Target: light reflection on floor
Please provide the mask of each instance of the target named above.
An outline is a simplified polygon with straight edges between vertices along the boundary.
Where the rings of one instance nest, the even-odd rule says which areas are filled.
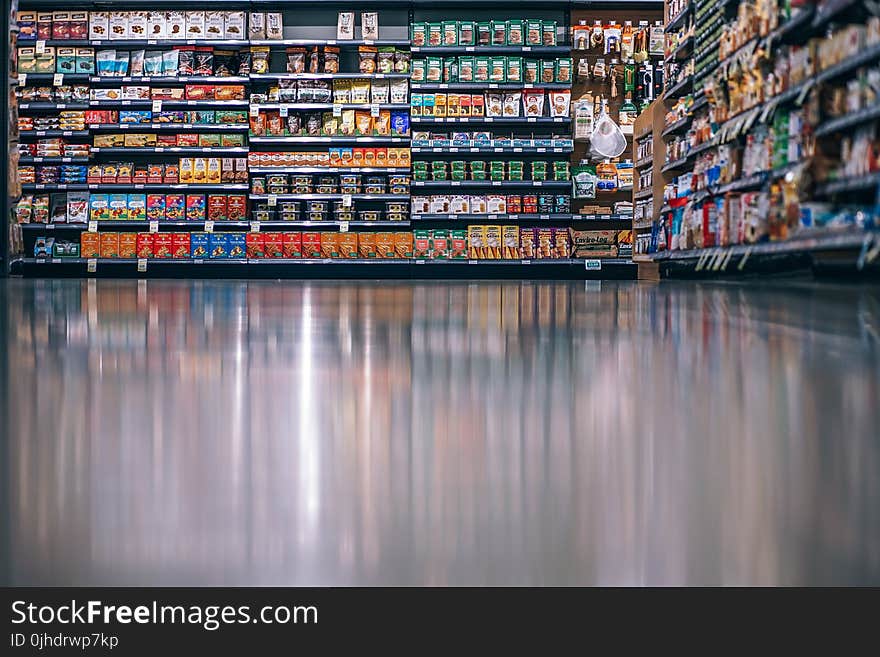
[[[11,538],[6,574],[17,584],[95,585],[696,584],[880,584],[880,290],[799,284],[435,283],[36,281],[6,282],[9,321],[9,494],[4,520]]]

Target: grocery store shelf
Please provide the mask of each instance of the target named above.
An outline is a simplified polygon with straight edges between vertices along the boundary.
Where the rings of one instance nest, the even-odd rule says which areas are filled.
[[[270,72],[261,74],[251,73],[249,77],[251,81],[256,80],[266,80],[293,79],[297,80],[344,79],[410,79],[409,73],[347,73],[342,72],[338,73],[299,73],[277,72]]]
[[[421,214],[413,215],[411,219],[412,223],[429,222],[452,222],[458,224],[483,221],[493,221],[519,223],[535,222],[544,223],[592,222],[625,221],[632,221],[632,215],[612,214],[581,214],[561,213],[557,214],[551,213],[529,214],[469,214]]]
[[[795,13],[786,21],[778,26],[768,37],[768,42],[773,43],[779,41],[786,42],[791,38],[801,40],[805,37],[804,30],[809,30],[812,26],[812,21],[815,14],[815,7],[812,3],[799,9],[792,9]]]
[[[354,194],[350,195],[336,194],[306,194],[277,194],[273,195],[267,194],[252,194],[248,197],[252,200],[268,200],[273,197],[280,201],[287,200],[341,200],[347,196],[354,200],[377,201],[384,201],[388,200],[399,201],[410,201],[410,194]]]
[[[493,123],[516,124],[554,124],[571,123],[570,117],[492,117],[480,116],[458,117],[430,117],[414,116],[410,119],[412,124],[438,123],[442,124],[455,123]]]
[[[149,46],[195,46],[234,47],[248,47],[251,42],[247,40],[225,39],[190,39],[186,40],[178,39],[130,39],[118,40],[108,39],[106,40],[93,40],[81,42],[85,45],[108,47],[139,47],[143,48]],[[59,41],[54,44],[48,41],[48,45],[65,45],[71,42]]]
[[[744,191],[758,189],[763,186],[767,179],[767,172],[761,172],[718,186],[713,186],[709,191],[712,195],[716,195],[734,191]]]
[[[392,167],[321,167],[295,166],[277,166],[263,167],[257,166],[255,167],[249,167],[249,172],[253,174],[273,174],[280,173],[303,174],[316,174],[339,173],[408,174],[412,171],[408,168]]]
[[[33,102],[23,102],[19,104],[19,110],[82,110],[90,108],[89,102],[58,102],[35,101]]]
[[[104,83],[108,84],[119,83],[140,83],[144,84],[151,83],[167,84],[174,83],[215,84],[237,84],[246,83],[250,80],[250,76],[134,76],[95,76],[83,75],[82,79],[95,83]]]
[[[701,153],[715,146],[715,144],[711,141],[707,141],[692,148],[688,153],[688,158],[693,159]]]
[[[89,161],[89,156],[83,156],[76,157],[68,156],[50,157],[34,156],[19,156],[19,163],[23,164],[40,163],[85,163]]]
[[[500,83],[484,82],[462,83],[443,83],[435,82],[429,83],[412,83],[410,88],[414,91],[425,90],[473,90],[478,91],[497,90],[549,89],[570,89],[571,83],[549,83],[537,82],[532,84],[520,83]]]
[[[413,146],[411,150],[414,154],[421,153],[444,154],[477,153],[513,153],[532,154],[555,153],[570,153],[574,147],[518,147],[506,146],[502,147],[494,146],[481,146],[433,147]]]
[[[651,198],[653,194],[653,189],[649,188],[648,189],[640,190],[634,193],[634,200],[641,200]]]
[[[224,100],[202,99],[196,100],[184,99],[180,100],[148,99],[122,99],[118,100],[89,100],[89,107],[104,107],[113,108],[120,107],[124,108],[129,107],[152,107],[154,102],[161,102],[162,109],[169,109],[199,107],[247,107],[249,104],[247,100]]]
[[[58,183],[54,184],[34,183],[22,183],[21,187],[23,191],[44,190],[50,191],[53,190],[60,190],[81,191],[86,190],[89,188],[87,184],[72,184]]]
[[[89,137],[89,130],[24,130],[19,133],[21,139],[29,138],[48,137]]]
[[[206,223],[210,224],[210,232],[230,232],[273,230],[280,230],[292,228],[315,228],[338,229],[342,223],[348,228],[373,227],[395,227],[406,228],[410,226],[410,221],[351,221],[347,222],[333,221],[235,221],[218,220],[212,222],[198,221],[170,221],[158,220],[157,225],[159,231],[178,231],[182,229],[205,231]],[[138,230],[145,231],[150,229],[151,221],[131,220],[100,220],[96,222],[98,231]],[[89,229],[89,225],[85,223],[27,223],[20,225],[23,230],[44,231],[62,231],[66,230],[85,231]]]
[[[96,131],[126,131],[137,132],[141,130],[180,130],[193,131],[198,130],[203,131],[207,130],[220,132],[237,131],[244,131],[248,130],[248,125],[244,124],[213,124],[169,123],[104,123],[100,124],[89,124],[89,130]],[[87,135],[88,131],[83,134]]]
[[[91,153],[96,154],[100,153],[119,154],[125,153],[130,154],[168,153],[187,154],[241,154],[250,152],[247,147],[189,147],[168,146],[164,147],[137,148],[135,147],[91,147]]]
[[[22,184],[22,190],[95,190],[99,191],[132,190],[160,191],[171,190],[238,190],[245,191],[249,188],[247,184],[224,183],[220,184],[205,184],[189,183],[179,184],[125,183],[53,184]]]
[[[532,46],[526,45],[520,46],[415,46],[411,48],[412,53],[428,55],[463,54],[473,53],[478,54],[512,54],[527,53],[531,55],[568,55],[571,49],[571,45],[563,44],[554,46]]]
[[[259,104],[251,104],[251,108],[257,108],[260,110],[279,110],[285,108],[289,110],[326,110],[338,107],[342,109],[371,110],[374,106],[380,109],[399,110],[410,110],[410,104],[357,104],[347,103],[343,104],[323,103],[261,103]]]
[[[818,82],[825,82],[842,77],[851,73],[862,67],[880,60],[880,43],[871,46],[835,65],[819,73],[816,77]]]
[[[668,33],[674,32],[685,25],[687,19],[694,9],[693,3],[689,2],[686,7],[682,10],[668,22],[665,28],[665,32]]]
[[[693,76],[689,75],[683,80],[675,84],[664,93],[664,97],[668,99],[672,99],[687,95],[692,86],[693,80]]]
[[[873,173],[863,176],[845,178],[838,180],[832,181],[817,185],[815,192],[819,196],[825,196],[847,192],[857,192],[875,189],[880,185],[880,173]]]
[[[820,137],[844,130],[877,120],[880,120],[880,102],[871,106],[850,114],[824,122],[815,130],[815,136]]]
[[[283,47],[292,46],[340,46],[353,47],[365,45],[407,47],[411,44],[409,40],[353,40],[355,39],[343,40],[328,39],[322,40],[286,39],[276,39],[272,40],[249,40],[247,45],[256,46]]]
[[[251,136],[248,141],[252,144],[266,143],[273,144],[279,143],[304,144],[349,144],[372,143],[410,143],[410,139],[405,137],[350,136],[319,137],[303,136]]]
[[[694,41],[693,36],[689,36],[669,55],[669,61],[682,61],[688,57],[691,53]]]
[[[689,159],[686,155],[685,157],[667,163],[661,168],[661,172],[665,173],[673,171],[680,171],[684,170],[687,166]]]
[[[53,82],[55,77],[56,73],[19,73],[19,75],[26,75],[26,80],[28,83],[33,81],[46,82]],[[63,82],[74,81],[89,81],[90,75],[86,73],[79,74],[71,73],[65,73],[63,76]]]
[[[692,118],[688,116],[674,122],[665,128],[661,134],[662,138],[680,132],[689,126]]]
[[[501,181],[485,180],[481,181],[477,180],[454,180],[438,181],[412,181],[412,187],[429,188],[447,188],[451,187],[470,188],[535,188],[568,189],[571,185],[571,181],[536,181],[532,180],[514,181],[507,180]]]
[[[642,169],[647,167],[653,165],[653,156],[649,156],[649,157],[641,159],[635,162],[634,167],[636,169]]]

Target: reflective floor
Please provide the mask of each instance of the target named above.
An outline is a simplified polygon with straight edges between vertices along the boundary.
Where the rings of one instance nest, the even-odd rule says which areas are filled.
[[[719,585],[880,584],[880,288],[795,283],[432,283],[40,281],[11,280],[0,285],[7,316],[6,413],[3,575],[14,584],[97,585]]]

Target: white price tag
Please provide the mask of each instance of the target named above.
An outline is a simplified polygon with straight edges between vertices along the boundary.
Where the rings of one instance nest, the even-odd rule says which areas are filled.
[[[129,124],[127,123],[122,123],[118,126],[120,130],[126,130],[129,128]]]
[[[205,221],[204,227],[204,231],[208,233],[213,233],[214,231],[214,221],[207,220],[209,221]]]
[[[417,259],[416,261],[415,259],[415,264],[420,265],[426,264],[424,259]]]
[[[149,222],[149,232],[152,233],[157,233],[159,229],[159,222],[155,220]]]
[[[347,221],[341,221],[339,224],[339,231],[344,233],[349,231],[349,222]]]
[[[460,150],[456,147],[452,147],[447,150],[452,153],[456,153]]]
[[[342,199],[342,206],[345,208],[351,208],[352,206],[352,195],[350,194],[343,194]]]
[[[475,47],[473,46],[466,46],[465,49],[466,52],[475,52]]]
[[[88,232],[97,232],[98,228],[98,222],[94,220],[90,220],[88,223]]]
[[[379,105],[378,103],[373,103],[370,107],[370,111],[371,117],[378,117],[379,115],[380,110]]]
[[[602,264],[601,260],[597,259],[586,259],[584,265],[585,263],[585,269],[591,271],[600,271],[602,268]]]
[[[514,147],[513,150],[513,152],[521,153],[523,151],[522,147]]]
[[[148,39],[147,42],[148,45],[157,45],[157,40],[155,39]]]
[[[523,260],[522,259],[521,264],[526,265],[530,265],[531,263],[531,261],[529,260]]]
[[[537,118],[535,117],[527,117],[527,122],[530,123],[535,123],[537,120]]]
[[[147,259],[138,259],[137,262],[137,271],[142,273],[147,271]]]
[[[342,109],[343,109],[341,104],[334,104],[333,107],[333,116],[336,117],[340,117],[342,114]]]
[[[93,258],[91,258],[87,260],[87,272],[90,273],[95,273],[96,271],[97,264],[97,260]]]
[[[459,186],[461,185],[461,181],[451,181],[451,186]]]
[[[277,206],[277,194],[269,194],[268,199],[268,205],[271,207]]]
[[[250,108],[250,116],[253,117],[258,117],[259,115],[259,111],[260,109],[258,105],[251,105]]]
[[[162,100],[153,100],[152,103],[152,111],[153,113],[157,113],[162,111]]]
[[[474,265],[478,264],[478,260],[469,260],[468,263],[470,265]]]
[[[61,86],[63,85],[64,75],[63,73],[55,73],[53,77],[53,86]]]
[[[523,46],[522,49],[523,52],[531,52],[532,49],[531,46]]]
[[[251,221],[250,224],[250,232],[255,233],[260,232],[260,222],[258,221]]]
[[[36,54],[41,55],[45,53],[46,45],[46,40],[36,40]]]
[[[27,74],[25,73],[19,73],[18,76],[19,86],[26,86]]]
[[[284,104],[282,104],[279,108],[279,113],[281,117],[285,118],[289,116],[289,109],[288,105]]]

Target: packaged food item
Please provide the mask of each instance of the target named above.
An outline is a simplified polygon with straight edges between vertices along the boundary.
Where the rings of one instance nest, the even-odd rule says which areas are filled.
[[[119,238],[117,233],[113,232],[104,232],[100,234],[100,258],[115,258],[119,257]]]
[[[525,89],[522,94],[522,100],[524,115],[528,117],[539,117],[543,116],[544,97],[545,99],[544,91],[539,89]]]
[[[205,39],[205,11],[185,11],[185,27],[186,39]]]
[[[89,232],[85,231],[81,234],[80,243],[80,253],[82,258],[86,258],[88,259],[100,257],[101,244],[100,239],[100,233],[96,232]],[[45,254],[46,255],[50,255],[51,251]]]
[[[508,44],[507,37],[507,22],[503,20],[490,20],[491,36],[491,40],[490,45],[503,46]]]
[[[557,45],[557,21],[542,21],[542,45],[547,46],[553,46]]]
[[[557,58],[555,66],[555,83],[571,83],[572,79],[572,58]]]
[[[279,12],[266,12],[266,39],[271,40],[278,40],[283,39],[283,23],[282,14]]]
[[[427,45],[427,25],[424,23],[413,23],[411,26],[410,36],[411,34],[411,42],[412,46],[421,47]]]
[[[190,239],[190,233],[171,233],[171,257],[179,259],[182,258],[189,258],[191,254]]]
[[[495,83],[503,83],[506,79],[506,64],[507,62],[506,57],[501,56],[491,57],[490,66],[489,81]]]
[[[522,93],[518,91],[503,94],[503,117],[516,117],[520,116],[520,106]],[[543,111],[543,94],[541,92],[539,104],[540,109]]]
[[[118,248],[117,250],[118,258],[125,259],[133,259],[137,257],[137,245],[138,233],[123,232],[118,234]]]
[[[214,259],[224,259],[229,257],[229,234],[225,233],[208,233],[208,244],[209,258]]]
[[[153,234],[148,232],[137,233],[136,250],[137,259],[147,259],[152,258],[154,253],[153,248]],[[86,258],[90,256],[82,256]]]
[[[354,31],[355,27],[354,12],[344,11],[346,12],[339,12],[337,26],[337,40],[350,40],[354,39]]]

